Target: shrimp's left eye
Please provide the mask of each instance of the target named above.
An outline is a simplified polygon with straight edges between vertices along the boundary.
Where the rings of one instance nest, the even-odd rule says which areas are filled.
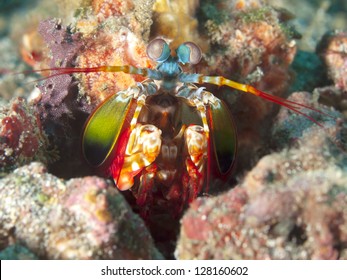
[[[195,43],[191,42],[186,42],[182,44],[177,48],[176,52],[180,62],[184,64],[187,63],[196,64],[200,62],[202,55],[201,50]]]
[[[164,40],[160,38],[156,38],[149,43],[147,47],[147,54],[149,58],[157,62],[163,62],[168,59],[168,58],[170,55],[170,49],[168,45]]]

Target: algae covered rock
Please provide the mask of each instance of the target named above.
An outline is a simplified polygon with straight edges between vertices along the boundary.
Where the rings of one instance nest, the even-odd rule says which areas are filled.
[[[157,259],[162,257],[153,245],[153,241],[142,220],[133,212],[120,194],[109,181],[96,177],[89,177],[73,179],[64,181],[48,173],[40,162],[31,164],[17,169],[9,175],[0,180],[0,232],[1,248],[3,249],[14,242],[21,244],[40,258],[49,259]]]

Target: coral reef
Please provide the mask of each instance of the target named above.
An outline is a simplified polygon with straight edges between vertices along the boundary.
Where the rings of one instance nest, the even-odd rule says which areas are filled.
[[[238,186],[230,191],[214,198],[201,198],[194,202],[183,218],[180,237],[176,251],[177,258],[182,259],[347,259],[347,250],[346,195],[347,175],[346,168],[347,158],[330,139],[338,139],[341,135],[343,128],[325,123],[327,130],[325,131],[317,127],[304,129],[300,126],[296,129],[301,131],[302,136],[298,137],[298,133],[290,133],[293,128],[287,130],[292,143],[292,147],[263,157]],[[283,142],[283,135],[276,133],[273,140]],[[279,119],[275,127],[282,126],[287,127],[287,122]],[[291,116],[293,125],[298,124],[299,120],[293,121],[299,116]]]
[[[76,64],[77,67],[93,67],[103,65],[132,65],[138,67],[154,67],[153,63],[148,58],[146,54],[146,44],[148,39],[151,20],[153,1],[112,1],[93,1],[91,8],[88,9],[77,18],[76,29],[82,33],[84,44],[84,48],[79,53]],[[92,73],[80,76],[80,85],[81,91],[87,95],[90,101],[94,106],[98,104],[110,95],[127,88],[135,83],[143,80],[144,78],[123,73]]]
[[[77,111],[79,107],[77,101],[73,102],[72,94],[72,77],[69,75],[61,75],[48,78],[43,83],[38,86],[42,94],[40,99],[37,103],[38,109],[44,120],[56,120],[63,117],[64,115],[71,116],[73,111]],[[77,55],[77,53],[82,46],[82,43],[79,39],[79,34],[71,34],[67,28],[56,20],[48,20],[40,22],[39,31],[45,42],[50,48],[52,55],[52,59],[49,66],[50,68],[63,67],[71,67]],[[89,111],[85,107],[79,110]],[[72,99],[72,101],[68,102],[68,98]],[[76,99],[77,95],[73,97]]]
[[[143,40],[136,37],[136,35],[126,28],[121,28],[117,31],[106,30],[100,31],[96,40],[89,41],[88,46],[78,57],[78,67],[91,67],[103,65],[132,65],[138,67],[152,67],[152,63],[147,57],[145,52],[146,46]],[[93,73],[86,75],[81,75],[80,81],[81,81],[80,87],[88,96],[92,104],[98,104],[109,96],[121,90],[123,90],[136,83],[144,80],[144,78],[140,76],[134,76],[120,72],[116,73]]]
[[[40,117],[42,125],[47,134],[49,140],[50,146],[54,147],[59,156],[59,160],[49,165],[49,169],[55,174],[64,177],[80,176],[90,172],[88,167],[81,156],[80,148],[80,137],[83,124],[92,107],[87,100],[79,95],[77,84],[75,79],[69,74],[54,76],[54,70],[47,75],[51,75],[38,85],[39,93],[36,97],[31,100]],[[72,34],[70,29],[62,24],[57,20],[45,20],[40,23],[39,31],[44,40],[51,50],[52,59],[48,67],[52,68],[57,67],[70,67],[73,65],[79,50],[82,48],[82,42],[78,33]],[[47,72],[42,73],[47,74]]]
[[[106,1],[102,0],[86,1],[77,0],[67,5],[63,4],[70,1],[55,1],[52,6],[57,5],[56,12],[52,17],[59,16],[63,20],[46,20],[40,24],[40,33],[44,40],[45,45],[35,31],[31,26],[37,26],[38,22],[29,24],[25,31],[14,31],[16,40],[19,44],[23,60],[37,70],[52,67],[74,66],[79,67],[91,67],[97,65],[115,65],[134,64],[140,67],[147,67],[152,65],[145,55],[145,42],[148,38],[150,29],[153,1],[130,0],[126,1]],[[134,79],[124,74],[99,74],[81,75],[81,91],[87,94],[94,106],[111,94],[127,87],[142,79],[138,77]],[[70,14],[75,13],[74,19],[69,21]],[[51,51],[52,61],[48,60],[49,51]],[[44,3],[40,3],[37,9],[44,7]],[[66,59],[62,54],[67,55]],[[68,6],[70,10],[67,14]],[[68,27],[64,25],[70,23]],[[115,80],[117,85],[114,85]]]
[[[287,34],[280,19],[280,13],[270,7],[265,6],[259,8],[243,11],[234,12],[231,18],[218,25],[212,21],[207,22],[207,28],[211,42],[215,47],[224,49],[224,52],[215,52],[211,51],[210,56],[206,58],[210,65],[209,72],[226,76],[242,81],[252,82],[260,89],[270,92],[275,95],[281,95],[284,91],[290,81],[289,66],[295,56],[296,50],[295,43]],[[276,62],[271,58],[276,57]]]
[[[3,171],[14,169],[14,168],[34,160],[39,160],[43,162],[48,162],[50,156],[48,152],[48,141],[41,124],[39,115],[31,105],[28,105],[24,99],[18,98],[13,100],[8,107],[2,107],[0,111],[0,140],[0,170]]]
[[[313,112],[308,114],[324,126],[320,129],[310,121],[282,108],[277,116],[272,103],[225,87],[204,86],[219,98],[226,101],[233,114],[238,131],[239,145],[234,178],[222,186],[210,186],[211,196],[238,183],[237,188],[217,197],[197,199],[183,218],[180,237],[176,252],[177,258],[240,258],[303,259],[307,258],[346,259],[346,158],[347,134],[343,117],[335,111],[318,105],[318,101],[335,108],[347,116],[346,85],[346,32],[332,32],[325,36],[314,54],[313,50],[322,33],[332,27],[345,26],[345,16],[332,1],[329,8],[323,1],[201,0],[178,1],[149,0],[74,0],[46,1],[40,0],[24,4],[24,11],[7,0],[0,4],[0,77],[0,117],[0,167],[3,178],[0,182],[0,251],[0,258],[18,259],[53,258],[64,259],[161,258],[151,239],[151,235],[165,257],[172,258],[181,217],[168,215],[172,206],[159,199],[146,222],[151,234],[107,180],[85,176],[95,174],[85,163],[80,152],[80,134],[88,114],[107,97],[144,79],[140,76],[121,73],[83,73],[54,76],[55,72],[26,73],[8,76],[10,70],[25,71],[24,62],[36,70],[53,67],[91,67],[105,65],[129,65],[152,68],[156,65],[146,57],[147,41],[157,36],[170,40],[174,47],[185,41],[192,41],[201,46],[204,54],[201,63],[185,70],[211,75],[221,75],[236,81],[253,85],[261,90],[284,97],[292,91],[291,100],[322,110],[333,117]],[[42,78],[46,80],[33,91],[31,84],[19,88],[22,83]],[[141,212],[130,193],[122,193],[135,211]],[[16,167],[38,160],[47,165],[48,173],[43,165],[36,163],[11,171]],[[293,22],[303,36],[302,43],[294,40],[299,37],[292,25]],[[283,9],[270,7],[268,3],[294,11],[298,19]],[[42,21],[38,35],[36,27],[42,18],[62,18]],[[53,176],[77,178],[66,181]],[[8,104],[13,96],[27,99],[15,99]],[[297,52],[298,45],[306,50]],[[341,8],[347,4],[339,0]]]
[[[107,25],[113,26],[116,29],[121,26],[126,27],[138,36],[143,38],[144,40],[148,40],[149,32],[152,21],[152,8],[155,0],[146,1],[140,0],[113,1],[103,0],[93,0],[91,1],[82,3],[81,11],[77,16],[77,21],[76,26],[82,34],[88,35],[92,33],[98,33],[97,29],[102,29]]]
[[[143,36],[147,36],[145,31],[149,30],[151,10],[151,1],[146,1],[145,5],[141,5],[140,1],[128,1],[135,4],[121,6],[123,11],[116,11],[117,5],[108,4],[109,1],[94,1],[89,8],[82,6],[81,11],[74,27],[66,26],[57,20],[47,20],[40,23],[39,31],[51,52],[52,59],[48,66],[52,68],[59,67],[90,67],[104,65],[120,65],[129,64],[140,67],[151,67],[152,65],[145,53],[145,45]],[[142,81],[144,78],[121,73],[95,73],[83,74],[79,76],[79,82],[70,75],[61,75],[55,76],[53,71],[50,77],[43,82],[39,87],[41,94],[40,98],[35,102],[45,129],[48,133],[51,144],[57,147],[61,156],[59,161],[49,167],[52,172],[62,177],[71,177],[91,173],[90,168],[82,161],[80,150],[80,140],[81,130],[88,113],[103,100],[110,95],[127,88],[137,81]],[[63,151],[75,151],[67,154]],[[73,28],[80,31],[73,33]],[[42,60],[38,64],[42,66]]]
[[[213,19],[208,20],[205,25],[212,48],[205,58],[209,66],[198,70],[208,75],[220,75],[241,82],[251,84],[263,91],[279,96],[284,96],[292,80],[290,65],[296,53],[296,43],[290,36],[291,32],[283,20],[283,13],[271,7],[250,1],[235,1],[229,10],[224,9],[223,13],[230,12],[220,24]],[[208,89],[229,104],[237,126],[239,143],[237,169],[241,170],[253,164],[260,155],[264,154],[267,148],[266,144],[270,126],[269,120],[274,116],[274,104],[261,99],[226,88],[217,89],[213,87]],[[238,9],[232,8],[238,5]]]
[[[145,259],[162,258],[154,246],[152,240],[143,223],[138,216],[134,214],[123,198],[110,182],[96,177],[89,177],[72,179],[68,181],[63,181],[48,173],[43,165],[39,163],[31,163],[30,165],[22,167],[0,180],[0,237],[2,249],[14,242],[23,245],[40,258],[57,259]]]

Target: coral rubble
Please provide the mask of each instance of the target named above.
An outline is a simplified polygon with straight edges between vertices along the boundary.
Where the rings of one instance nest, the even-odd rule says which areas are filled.
[[[0,230],[1,250],[14,243],[22,244],[38,257],[46,259],[155,259],[161,258],[145,226],[138,216],[133,213],[118,191],[106,180],[95,177],[78,178],[64,181],[48,173],[43,165],[39,163],[31,163],[31,164],[17,169],[11,174],[0,180]]]

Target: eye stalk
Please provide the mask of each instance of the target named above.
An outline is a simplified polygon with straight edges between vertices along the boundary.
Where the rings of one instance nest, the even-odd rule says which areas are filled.
[[[160,38],[156,38],[149,43],[147,47],[147,54],[149,58],[155,61],[160,63],[166,61],[170,55],[170,49],[168,45],[164,40]]]
[[[201,50],[195,43],[191,42],[186,42],[182,44],[177,48],[176,52],[180,62],[184,64],[187,63],[194,64],[192,65],[199,63],[202,57],[202,53]]]

